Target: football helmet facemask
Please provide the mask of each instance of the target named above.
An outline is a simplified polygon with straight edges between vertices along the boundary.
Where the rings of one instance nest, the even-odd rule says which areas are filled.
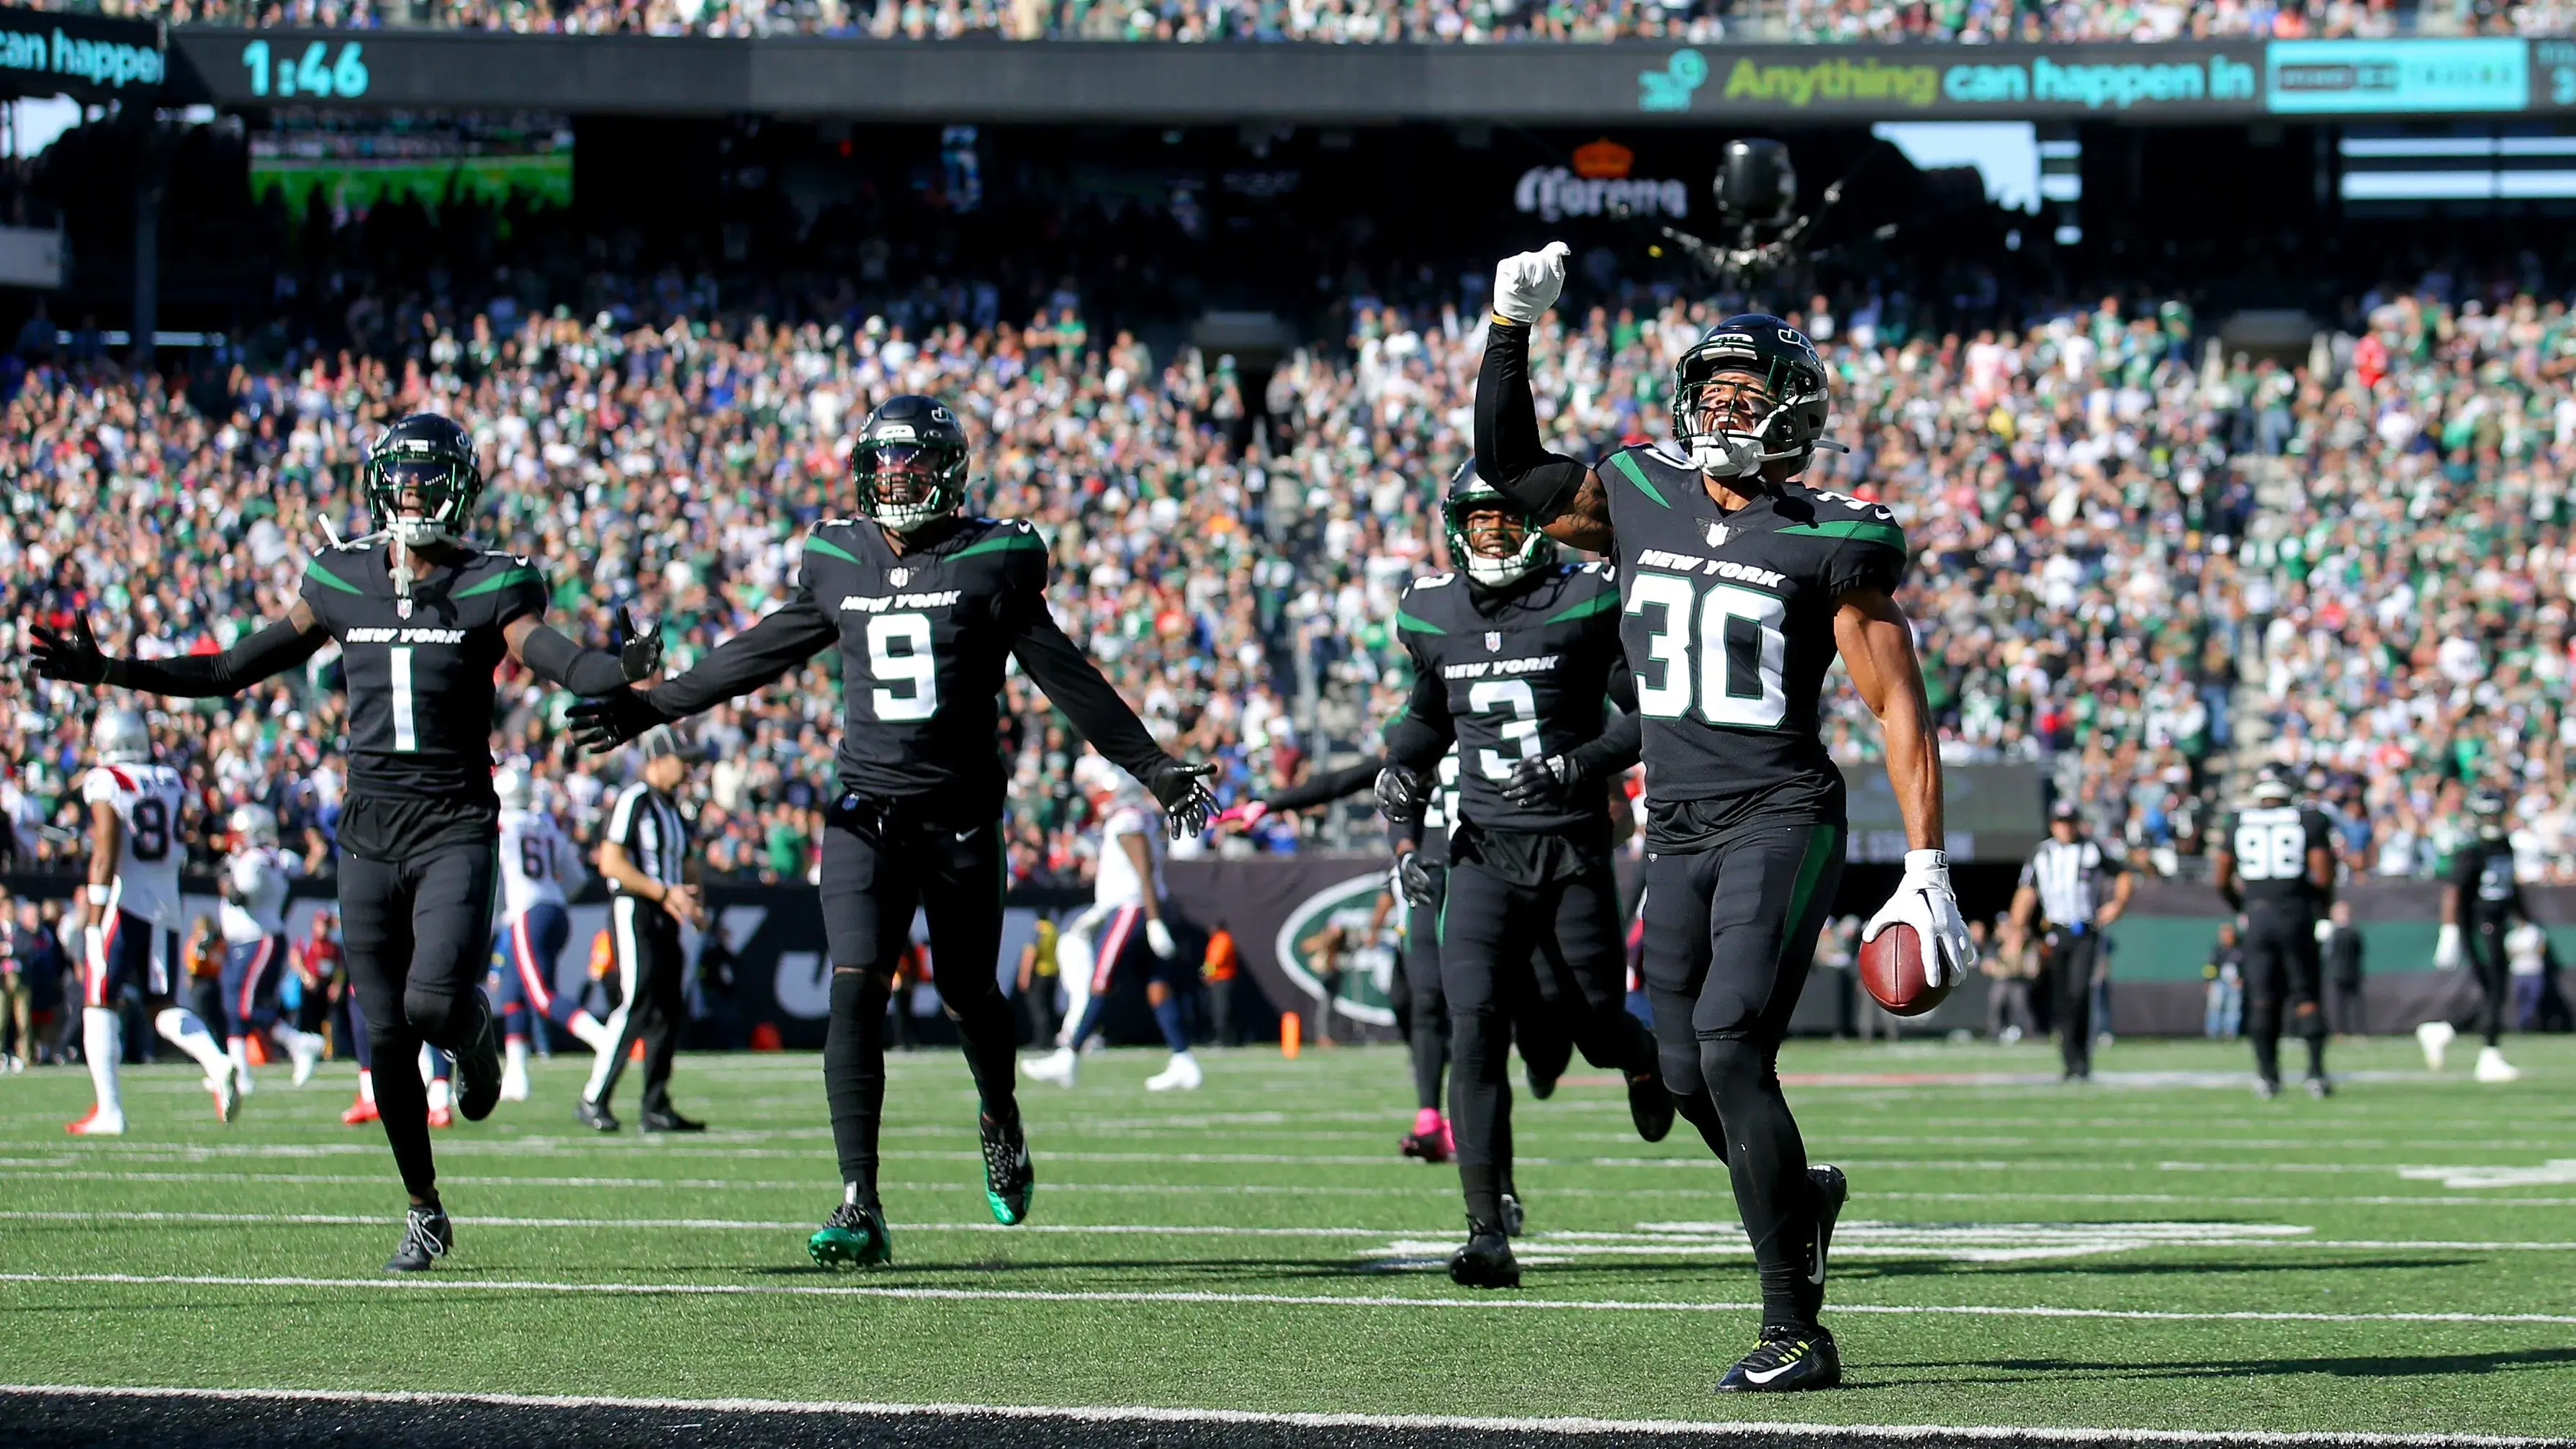
[[[455,421],[434,413],[414,413],[389,426],[369,448],[361,468],[364,499],[378,529],[409,549],[462,543],[466,523],[478,503],[484,484],[472,439]]]
[[[933,398],[908,394],[892,398],[869,415],[855,439],[851,461],[859,514],[897,533],[912,533],[962,508],[969,465],[969,444],[953,410]]]
[[[1454,473],[1443,509],[1444,529],[1454,564],[1473,585],[1488,589],[1502,589],[1557,561],[1557,546],[1516,503],[1477,474],[1471,461]],[[1473,514],[1490,512],[1504,513],[1520,531],[1516,549],[1500,555],[1482,553],[1475,547],[1468,521]]]
[[[1812,342],[1781,319],[1767,314],[1741,314],[1718,324],[1682,355],[1675,369],[1671,416],[1674,441],[1703,472],[1716,476],[1758,478],[1767,463],[1789,459],[1802,472],[1818,445],[1839,448],[1822,437],[1830,412],[1828,376]]]

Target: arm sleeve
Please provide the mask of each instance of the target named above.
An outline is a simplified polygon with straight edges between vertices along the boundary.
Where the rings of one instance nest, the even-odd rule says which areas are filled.
[[[1419,651],[1408,648],[1415,679],[1405,707],[1384,729],[1386,759],[1418,772],[1432,772],[1455,741],[1455,722],[1449,710],[1446,689],[1435,668]]]
[[[1584,777],[1602,780],[1625,770],[1637,762],[1641,754],[1641,721],[1634,712],[1622,711],[1613,716],[1600,735],[1569,753]]]
[[[1023,669],[1101,755],[1139,779],[1167,757],[1136,714],[1080,649],[1065,635],[1041,600],[1019,622],[1010,649]]]
[[[801,586],[795,598],[742,633],[716,647],[692,669],[651,689],[647,702],[667,716],[675,719],[698,713],[718,702],[757,690],[773,682],[838,638],[838,626],[814,599],[809,589]]]
[[[598,697],[629,685],[619,658],[604,651],[585,648],[553,627],[540,622],[525,635],[519,650],[520,659],[536,674],[578,695]]]
[[[1341,769],[1314,773],[1304,782],[1261,798],[1263,805],[1272,812],[1292,811],[1311,808],[1369,790],[1386,762],[1382,756]]]
[[[271,623],[218,654],[177,656],[160,660],[110,660],[107,684],[168,697],[220,697],[234,695],[256,683],[302,664],[318,651],[329,636],[319,626],[308,633],[285,619]]]
[[[1529,328],[1496,320],[1489,322],[1486,350],[1479,371],[1474,409],[1474,451],[1477,474],[1526,509],[1541,523],[1560,515],[1580,487],[1587,468],[1578,461],[1547,451],[1539,430],[1529,376]]]

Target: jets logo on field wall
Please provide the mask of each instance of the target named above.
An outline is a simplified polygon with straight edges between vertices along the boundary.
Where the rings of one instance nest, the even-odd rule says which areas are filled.
[[[1379,939],[1369,938],[1369,925],[1379,898],[1389,888],[1385,872],[1372,872],[1332,884],[1301,901],[1289,912],[1276,937],[1273,957],[1285,976],[1309,998],[1320,1000],[1325,990],[1316,970],[1326,934],[1336,925],[1343,927],[1342,975],[1331,1007],[1339,1016],[1371,1025],[1392,1026],[1395,1019],[1390,1003],[1398,947],[1406,914],[1401,904],[1390,912]]]

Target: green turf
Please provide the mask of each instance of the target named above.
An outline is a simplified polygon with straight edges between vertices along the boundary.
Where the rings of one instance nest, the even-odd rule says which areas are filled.
[[[678,1099],[718,1127],[704,1138],[587,1137],[569,1119],[577,1064],[540,1065],[536,1100],[438,1136],[459,1243],[426,1290],[373,1288],[399,1205],[378,1131],[339,1126],[351,1079],[344,1065],[298,1092],[274,1069],[236,1126],[216,1125],[191,1070],[131,1072],[125,1140],[73,1142],[59,1128],[87,1105],[86,1077],[54,1070],[0,1080],[1,1375],[18,1382],[500,1391],[896,1401],[2053,1426],[2536,1433],[2576,1426],[2576,1322],[2493,1321],[2498,1314],[2576,1315],[2576,1048],[2520,1040],[2523,1083],[2497,1089],[2424,1073],[2410,1041],[2337,1048],[2337,1068],[2359,1074],[2332,1101],[2276,1100],[2186,1074],[2243,1070],[2240,1048],[2121,1042],[2102,1057],[2104,1071],[2182,1073],[2164,1083],[1942,1082],[1902,1074],[2050,1073],[2045,1047],[1793,1045],[1783,1060],[1812,1151],[1852,1176],[1834,1305],[1988,1307],[2001,1313],[1835,1313],[1852,1387],[1838,1394],[1720,1401],[1707,1391],[1757,1323],[1742,1306],[1754,1296],[1741,1234],[1646,1231],[1641,1224],[1732,1223],[1727,1181],[1684,1127],[1659,1147],[1635,1142],[1617,1089],[1588,1077],[1516,1112],[1530,1222],[1524,1291],[1471,1296],[1422,1264],[1459,1234],[1454,1174],[1395,1156],[1410,1115],[1404,1060],[1393,1048],[1208,1054],[1205,1090],[1166,1097],[1141,1090],[1160,1053],[1092,1058],[1078,1090],[1026,1090],[1040,1182],[1031,1228],[995,1229],[984,1209],[968,1079],[953,1052],[900,1057],[892,1067],[884,1199],[896,1229],[893,1268],[828,1276],[807,1263],[804,1239],[838,1197],[814,1057],[684,1058]],[[2327,1320],[2038,1316],[2032,1308],[2361,1315]],[[77,1273],[324,1279],[324,1284],[67,1282]],[[552,1285],[609,1283],[744,1288],[756,1293],[569,1294]],[[1111,1294],[1396,1298],[1393,1304],[1116,1299]],[[960,1297],[799,1296],[770,1289],[953,1289]],[[1549,1302],[1648,1306],[1549,1310],[1499,1306]]]

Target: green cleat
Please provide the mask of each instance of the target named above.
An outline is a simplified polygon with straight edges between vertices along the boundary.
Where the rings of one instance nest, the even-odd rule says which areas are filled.
[[[816,1264],[828,1270],[844,1267],[868,1267],[890,1264],[893,1260],[891,1235],[878,1207],[844,1203],[808,1241],[808,1253]]]
[[[989,1211],[998,1224],[1014,1227],[1026,1220],[1034,1192],[1034,1167],[1021,1125],[1016,1119],[1006,1126],[994,1123],[990,1118],[979,1118]]]

